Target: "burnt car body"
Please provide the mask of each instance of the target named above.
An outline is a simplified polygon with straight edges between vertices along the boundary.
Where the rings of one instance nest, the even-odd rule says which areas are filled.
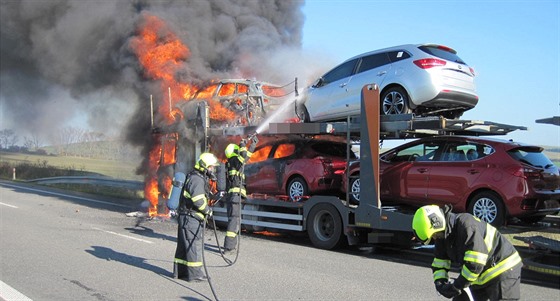
[[[244,168],[248,193],[257,193],[277,195],[286,195],[292,200],[297,200],[303,196],[308,196],[320,193],[339,192],[342,179],[342,173],[346,165],[347,156],[346,143],[326,140],[307,138],[284,139],[274,140],[258,146]],[[350,151],[350,159],[356,159],[355,154]]]
[[[268,82],[245,79],[222,79],[204,87],[197,91],[191,100],[198,100],[213,101],[219,103],[224,108],[234,113],[239,118],[235,118],[235,123],[229,125],[257,125],[266,117],[267,113],[275,110],[285,102],[285,96],[291,93],[284,88]]]
[[[530,223],[540,221],[545,215],[560,213],[560,177],[559,170],[542,151],[542,147],[498,139],[460,136],[440,136],[419,139],[391,149],[380,156],[380,196],[383,201],[418,206],[429,204],[452,204],[456,212],[469,212],[486,221],[499,226],[503,225],[508,218],[515,217]],[[359,178],[359,163],[352,163],[348,173],[350,181]],[[349,195],[358,195],[355,201],[359,201],[359,181],[357,189],[352,182],[342,185],[354,191]]]

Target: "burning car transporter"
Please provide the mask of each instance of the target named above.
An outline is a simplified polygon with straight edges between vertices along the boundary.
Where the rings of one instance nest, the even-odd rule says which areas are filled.
[[[228,143],[256,133],[264,137],[271,135],[336,135],[346,137],[346,141],[359,141],[361,171],[360,175],[362,183],[375,183],[375,185],[364,185],[361,191],[361,202],[357,205],[353,205],[346,199],[328,195],[316,195],[294,202],[285,197],[251,194],[242,205],[242,227],[248,231],[289,231],[306,232],[314,246],[324,249],[332,249],[342,244],[383,243],[410,246],[412,235],[411,224],[414,208],[398,207],[383,207],[379,198],[379,171],[377,161],[379,157],[379,140],[384,139],[401,139],[443,134],[484,135],[504,135],[515,130],[523,130],[527,128],[484,121],[457,120],[440,117],[415,117],[410,114],[379,117],[379,88],[375,85],[367,85],[362,88],[361,116],[350,117],[344,122],[302,123],[266,123],[267,131],[254,125],[242,126],[213,126],[208,103],[203,101],[181,103],[180,109],[183,117],[166,129],[160,129],[153,133],[159,140],[161,158],[159,168],[159,173],[165,173],[169,180],[164,183],[168,190],[171,186],[170,175],[176,172],[186,172],[192,168],[198,155],[205,151],[210,151],[220,156]],[[167,214],[166,202],[170,190],[158,193],[157,214]],[[226,209],[220,203],[214,206],[214,218],[216,222],[227,222]],[[173,157],[169,160],[165,158],[168,153]],[[348,142],[348,151],[352,145]]]

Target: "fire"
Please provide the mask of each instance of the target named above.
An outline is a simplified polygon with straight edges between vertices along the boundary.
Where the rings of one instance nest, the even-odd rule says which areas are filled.
[[[181,111],[176,108],[177,104],[191,99],[195,96],[205,96],[204,92],[212,95],[213,90],[197,92],[200,88],[195,85],[182,82],[177,78],[177,74],[186,67],[186,63],[191,54],[190,50],[176,35],[173,31],[168,28],[164,21],[153,15],[145,14],[136,36],[130,40],[130,47],[137,57],[146,78],[159,82],[160,86],[159,104],[156,108],[158,116],[163,116],[165,121],[169,125],[185,117]],[[177,134],[169,134],[165,137],[154,135],[154,143],[149,154],[148,171],[145,178],[145,186],[144,191],[146,199],[150,201],[149,215],[152,216],[160,214],[167,215],[167,207],[160,204],[159,198],[167,199],[171,186],[172,179],[170,175],[157,173],[160,167],[176,163],[176,144],[178,140]],[[221,121],[230,121],[236,118],[235,113],[225,108],[217,101],[208,101],[210,106],[211,119]]]

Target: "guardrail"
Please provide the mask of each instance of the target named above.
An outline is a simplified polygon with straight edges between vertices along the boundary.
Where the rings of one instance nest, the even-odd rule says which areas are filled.
[[[115,187],[131,189],[132,190],[143,190],[144,186],[144,183],[140,181],[124,180],[116,179],[108,177],[90,176],[59,176],[61,177],[39,178],[40,179],[26,180],[25,182],[41,184],[47,185],[52,184],[75,184],[94,185]]]

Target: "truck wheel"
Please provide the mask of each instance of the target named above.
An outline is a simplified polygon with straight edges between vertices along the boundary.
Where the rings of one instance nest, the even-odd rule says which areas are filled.
[[[291,200],[296,201],[303,196],[308,195],[308,187],[304,179],[298,176],[299,177],[296,177],[290,181],[287,187],[287,195],[289,196]]]
[[[483,191],[475,195],[471,200],[468,207],[467,212],[472,214],[482,220],[493,225],[498,228],[504,225],[506,213],[500,197],[496,194],[492,192],[487,191]]]
[[[332,249],[340,245],[342,234],[342,220],[338,212],[335,207],[329,204],[316,204],[311,210],[307,219],[307,230],[309,238],[314,246],[323,249]]]
[[[381,97],[381,114],[384,115],[405,114],[409,114],[412,112],[409,106],[409,98],[406,92],[403,88],[399,87],[392,87],[382,93],[384,94]]]

